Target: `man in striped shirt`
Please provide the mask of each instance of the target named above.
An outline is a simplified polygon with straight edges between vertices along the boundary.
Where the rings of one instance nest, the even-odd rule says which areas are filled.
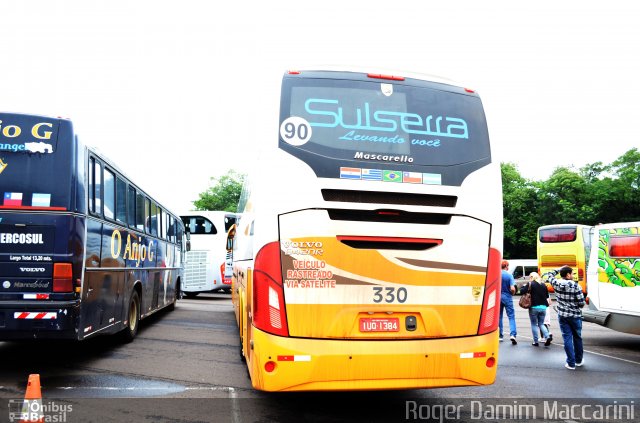
[[[582,325],[582,313],[581,309],[585,304],[585,299],[581,288],[577,283],[573,281],[573,271],[571,267],[565,266],[556,271],[552,271],[544,274],[553,287],[556,295],[558,319],[563,338],[565,352],[567,357],[565,365],[566,369],[575,370],[576,366],[580,367],[584,364],[583,357],[583,344],[581,335]],[[560,279],[554,277],[559,273]]]

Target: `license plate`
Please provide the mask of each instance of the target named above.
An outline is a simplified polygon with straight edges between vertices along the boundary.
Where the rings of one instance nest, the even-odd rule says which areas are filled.
[[[361,318],[359,324],[360,332],[399,332],[399,318]]]

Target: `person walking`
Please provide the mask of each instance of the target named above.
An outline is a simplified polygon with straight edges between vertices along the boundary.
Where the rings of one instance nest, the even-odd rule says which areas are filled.
[[[553,310],[552,305],[552,299],[553,298],[549,297],[548,302],[548,307],[546,311],[544,322],[545,327],[546,327],[549,334],[548,337],[552,339],[553,339],[553,335],[551,329],[551,315]],[[547,285],[543,283],[543,285],[545,285],[546,286]]]
[[[538,336],[541,333],[545,346],[551,345],[552,339],[544,322],[546,317],[549,298],[549,294],[547,289],[546,284],[541,283],[540,275],[536,272],[532,272],[529,276],[529,282],[520,289],[520,294],[524,294],[530,290],[531,296],[531,306],[528,310],[530,319],[533,338],[532,346],[539,347]]]
[[[564,266],[557,271],[555,270],[544,274],[555,290],[556,296],[558,320],[563,339],[566,356],[566,360],[565,367],[570,370],[575,370],[576,366],[580,367],[584,365],[583,348],[583,343],[581,334],[582,326],[582,312],[581,308],[585,305],[585,299],[581,288],[577,283],[573,281],[573,269],[568,266]],[[554,277],[559,274],[560,280]]]
[[[506,259],[501,262],[501,281],[502,285],[501,290],[499,329],[499,338],[501,342],[503,339],[503,313],[506,308],[506,310],[509,322],[510,334],[510,339],[513,345],[518,344],[516,339],[517,333],[515,317],[515,311],[513,305],[513,295],[516,291],[514,278],[508,271],[509,263]]]

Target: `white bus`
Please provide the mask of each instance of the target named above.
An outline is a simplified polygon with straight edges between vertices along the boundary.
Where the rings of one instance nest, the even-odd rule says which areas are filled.
[[[592,247],[587,269],[588,308],[582,312],[585,321],[596,323],[617,331],[640,335],[640,222],[599,224],[595,228],[591,243]]]
[[[398,389],[489,384],[495,380],[498,351],[498,315],[500,300],[500,264],[503,238],[500,164],[492,159],[484,111],[478,93],[450,82],[422,76],[325,70],[287,72],[281,80],[265,85],[281,87],[278,107],[268,108],[269,98],[260,97],[260,111],[255,117],[273,119],[262,127],[261,145],[270,146],[247,177],[239,205],[240,218],[233,242],[233,278],[232,299],[241,337],[241,354],[246,360],[253,387],[265,391]]]
[[[188,297],[194,297],[203,292],[230,291],[231,287],[231,279],[223,277],[226,257],[226,249],[225,245],[228,230],[236,221],[236,215],[230,212],[220,211],[190,211],[180,215],[185,226],[185,230],[190,236],[190,242],[191,250],[186,254],[185,275],[181,290]]]

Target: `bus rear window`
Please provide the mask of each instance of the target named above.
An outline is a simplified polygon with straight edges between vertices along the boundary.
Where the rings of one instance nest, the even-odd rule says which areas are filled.
[[[640,236],[616,236],[609,239],[609,256],[613,258],[621,258],[640,257]]]
[[[378,81],[363,81],[310,78],[284,82],[281,116],[280,142],[311,153],[336,159],[401,163],[426,166],[430,165],[449,166],[472,162],[490,157],[488,134],[482,105],[478,97],[449,91],[442,86],[424,84],[420,86],[401,83],[382,83]]]
[[[571,242],[576,240],[577,234],[576,228],[554,228],[550,229],[546,229],[540,230],[539,238],[540,242],[547,243]]]
[[[186,231],[192,234],[201,235],[209,234],[214,235],[218,232],[214,224],[208,219],[204,217],[198,216],[183,216],[182,219],[186,229]]]

